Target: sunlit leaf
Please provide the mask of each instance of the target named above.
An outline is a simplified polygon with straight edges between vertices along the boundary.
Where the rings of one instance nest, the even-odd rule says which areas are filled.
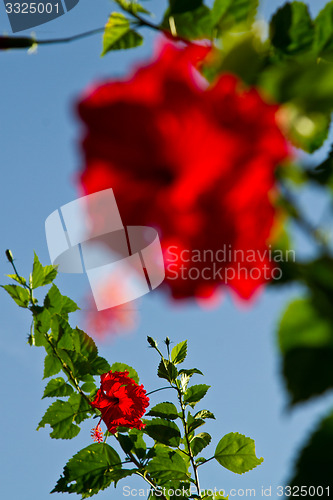
[[[241,474],[251,470],[263,462],[263,458],[257,459],[255,452],[255,445],[254,440],[238,433],[229,433],[220,440],[215,451],[214,457],[222,466],[231,471],[238,474]]]

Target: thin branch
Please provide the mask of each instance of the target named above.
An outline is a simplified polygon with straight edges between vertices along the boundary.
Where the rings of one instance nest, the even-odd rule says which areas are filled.
[[[168,386],[161,388],[151,391],[146,394],[147,396],[160,391],[167,389],[171,389],[171,388],[175,389],[175,387],[171,386]]]
[[[104,32],[105,27],[95,29],[82,33],[68,37],[52,39],[39,40],[32,37],[22,37],[0,36],[0,49],[17,49],[30,48],[36,45],[41,45],[60,44],[67,43],[81,39],[100,33]]]
[[[89,37],[96,34],[105,32],[105,26],[85,32],[72,36],[60,38],[40,40],[32,37],[22,37],[0,36],[0,50],[11,49],[19,49],[30,48],[36,45],[50,45],[68,43]],[[157,25],[146,20],[134,12],[129,13],[137,22],[138,27],[146,27],[162,33],[166,36],[178,41],[185,43],[191,43],[190,41],[173,34],[159,25]]]
[[[181,390],[177,387],[179,403],[180,403],[182,414],[182,418],[181,418],[183,423],[186,442],[188,450],[189,457],[191,462],[194,473],[195,479],[195,483],[199,497],[201,496],[201,492],[198,473],[197,468],[190,445],[187,422],[186,421],[185,408],[183,403],[182,394]]]

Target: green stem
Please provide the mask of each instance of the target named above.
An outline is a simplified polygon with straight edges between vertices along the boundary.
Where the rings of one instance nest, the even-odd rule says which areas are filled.
[[[53,39],[38,40],[31,37],[18,37],[0,36],[0,49],[6,49],[15,48],[17,49],[30,48],[36,45],[46,45],[67,43],[91,36],[100,33],[104,32],[105,28],[104,27],[95,29],[82,33],[73,36]]]
[[[22,37],[0,36],[0,49],[19,49],[30,48],[36,45],[50,45],[68,43],[89,37],[96,34],[105,32],[105,27],[101,27],[99,28],[93,29],[86,32],[71,36],[53,39],[38,40],[31,37]],[[190,41],[176,35],[158,25],[152,23],[146,20],[139,15],[133,12],[129,13],[135,18],[140,28],[141,27],[147,27],[156,31],[163,33],[165,36],[173,38],[174,40],[189,44]]]
[[[151,391],[146,394],[147,396],[160,391],[167,389],[174,388],[173,386],[167,386],[162,388],[161,388]]]
[[[200,498],[201,492],[197,467],[197,465],[195,462],[193,454],[190,445],[188,429],[185,412],[185,407],[183,401],[182,394],[181,390],[177,387],[178,395],[179,402],[181,407],[182,415],[181,419],[183,423],[184,430],[186,442],[187,443],[188,453],[192,466],[194,473],[195,484],[197,489],[197,492]]]
[[[51,347],[54,354],[60,362],[62,366],[63,371],[66,373],[69,379],[73,384],[76,389],[83,398],[90,404],[90,401],[87,395],[83,392],[78,383],[71,370],[66,363],[62,360],[57,351],[55,347],[49,337],[48,334],[45,334],[45,337],[48,343]]]
[[[22,279],[17,270],[12,257],[10,259],[9,256],[8,251],[6,251],[6,253],[8,261],[12,266],[15,274],[24,288],[25,288],[29,291],[30,297],[30,301],[32,305],[34,305],[33,290],[32,288],[23,281],[21,281]]]
[[[140,469],[142,469],[142,464],[135,457],[130,451],[125,451],[120,442],[116,434],[115,437],[117,440],[121,448],[130,461],[134,464],[137,468],[136,474],[143,478],[154,490],[154,491],[158,492],[158,497],[162,499],[163,500],[167,500],[165,496],[164,495],[160,495],[161,490],[158,487],[154,482],[150,475],[148,473],[144,474],[140,472]]]
[[[211,457],[203,462],[196,465],[197,468],[202,465],[203,465],[212,460],[216,457],[214,456]]]

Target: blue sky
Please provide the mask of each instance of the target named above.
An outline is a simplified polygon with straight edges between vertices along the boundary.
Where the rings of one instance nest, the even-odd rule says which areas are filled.
[[[314,403],[304,405],[291,413],[286,412],[287,396],[282,382],[275,332],[279,315],[289,300],[301,293],[299,288],[291,287],[267,289],[252,307],[241,308],[226,297],[220,307],[212,310],[202,310],[196,305],[177,307],[157,291],[140,301],[140,322],[135,333],[115,338],[112,342],[100,345],[100,353],[111,362],[119,361],[134,365],[148,391],[161,386],[155,375],[157,358],[145,343],[147,334],[162,341],[168,335],[175,343],[186,338],[190,341],[187,367],[197,367],[205,373],[204,382],[212,386],[201,406],[213,410],[217,419],[206,426],[213,436],[214,445],[226,433],[234,431],[243,433],[255,439],[258,456],[264,456],[265,463],[248,474],[237,476],[212,462],[201,468],[202,488],[256,488],[258,497],[262,487],[282,485],[287,478],[297,450],[320,416],[324,414],[332,398],[328,396]],[[30,271],[34,249],[45,265],[49,260],[44,231],[45,218],[55,209],[77,197],[74,179],[80,164],[78,145],[79,126],[74,113],[74,103],[80,93],[93,81],[125,74],[134,63],[151,55],[155,34],[144,29],[145,46],[132,51],[116,53],[100,59],[101,37],[97,36],[67,45],[40,47],[35,54],[13,51],[0,54],[1,81],[0,108],[0,158],[1,172],[0,195],[2,207],[0,215],[0,276],[12,272],[3,254],[6,248],[12,248],[20,272],[26,276]],[[46,382],[41,380],[43,365],[42,349],[28,347],[26,339],[30,324],[29,312],[17,307],[3,292],[0,296],[1,319],[0,324],[1,376],[2,383],[1,440],[2,457],[1,476],[2,497],[11,500],[45,500],[58,478],[66,461],[77,451],[91,443],[90,433],[91,423],[84,424],[78,438],[68,441],[50,439],[47,429],[35,430],[49,402],[40,400]],[[77,7],[59,19],[35,29],[39,38],[62,37],[102,26],[113,8],[107,0],[92,1],[81,0]],[[318,216],[323,207],[317,191],[311,190],[303,195],[303,203],[314,208],[313,217]],[[70,296],[77,295],[75,280],[61,276],[57,285]],[[100,494],[99,498],[123,499],[121,482],[117,489],[109,489]],[[267,17],[282,2],[265,0],[262,4],[262,14]],[[2,2],[0,8],[0,32],[11,32]],[[130,478],[123,483],[134,488],[147,488],[141,478]],[[309,2],[312,13],[316,13],[326,2]],[[161,2],[150,1],[152,11],[161,12]],[[295,233],[300,253],[306,242]],[[159,394],[151,396],[152,403],[159,402]],[[316,157],[321,158],[327,149],[327,144]],[[80,323],[81,319],[78,315],[74,320]]]

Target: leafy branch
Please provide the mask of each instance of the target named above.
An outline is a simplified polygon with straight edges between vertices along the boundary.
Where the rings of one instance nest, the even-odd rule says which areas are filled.
[[[12,253],[7,249],[6,255],[13,268],[15,274],[8,276],[20,285],[3,285],[6,291],[19,306],[28,309],[34,317],[28,344],[45,348],[44,378],[52,377],[62,371],[66,375],[68,383],[61,377],[51,378],[45,388],[43,397],[58,398],[48,408],[38,425],[38,430],[48,425],[53,429],[49,437],[56,439],[72,439],[79,433],[81,422],[91,417],[100,417],[99,423],[91,430],[96,442],[79,451],[66,463],[62,474],[52,492],[64,492],[81,494],[84,499],[131,475],[138,475],[151,486],[151,494],[166,500],[171,500],[165,490],[185,488],[190,489],[191,483],[195,484],[197,497],[201,496],[198,467],[214,458],[224,467],[238,474],[248,471],[260,464],[263,460],[256,457],[253,440],[237,433],[230,433],[223,437],[218,444],[213,457],[208,459],[195,457],[211,443],[211,436],[207,433],[196,433],[196,429],[205,424],[205,420],[216,418],[209,410],[201,410],[193,415],[190,410],[203,399],[209,388],[206,384],[190,385],[191,377],[196,374],[203,375],[199,369],[178,369],[187,357],[187,341],[182,341],[170,350],[170,339],[166,338],[167,355],[166,359],[156,341],[150,337],[147,338],[149,345],[159,353],[158,377],[167,381],[169,385],[153,390],[148,395],[171,388],[176,392],[179,408],[170,401],[159,403],[152,407],[139,427],[124,423],[124,427],[104,420],[108,427],[104,441],[100,423],[106,416],[97,403],[97,387],[93,377],[104,374],[111,377],[129,377],[131,383],[140,383],[135,369],[122,363],[109,364],[105,359],[100,357],[94,341],[84,332],[78,328],[72,328],[69,323],[69,314],[79,309],[71,299],[61,294],[53,282],[58,272],[53,266],[43,266],[35,254],[32,272],[27,282],[17,271]],[[41,306],[33,295],[35,288],[51,285]],[[123,461],[115,449],[105,441],[112,433],[124,456]],[[149,448],[145,440],[147,436],[153,440],[153,445]],[[183,433],[176,424],[177,418],[182,422]],[[116,405],[118,399],[107,396]],[[99,393],[104,394],[102,388],[102,377]],[[132,468],[122,467],[131,464]]]

